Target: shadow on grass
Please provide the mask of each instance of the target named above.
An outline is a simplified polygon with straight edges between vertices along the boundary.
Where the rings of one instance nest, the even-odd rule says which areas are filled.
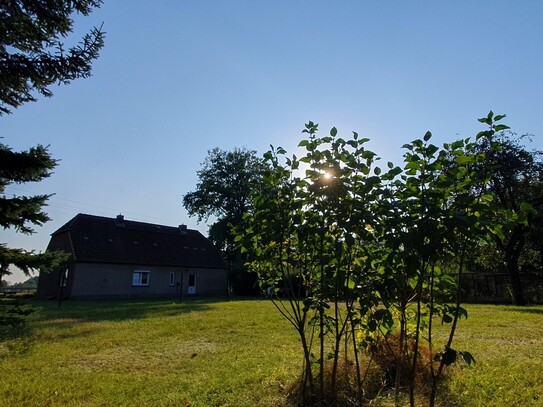
[[[31,337],[33,332],[32,325],[30,322],[32,314],[37,310],[25,303],[18,298],[13,297],[7,298],[0,299],[0,360],[15,354],[20,355],[25,353],[30,349]]]
[[[438,405],[442,407],[466,407],[469,405],[469,401],[467,401],[465,396],[451,390],[446,382],[440,385],[438,389],[438,393],[436,399]]]
[[[32,300],[28,302],[39,310],[38,320],[47,320],[72,321],[76,320],[82,322],[115,321],[131,320],[152,317],[174,317],[186,313],[209,310],[211,304],[221,302],[224,300],[212,299],[194,299],[186,300],[181,303],[172,299],[164,300],[148,300],[70,300],[62,302],[59,308],[57,302],[38,300]]]
[[[29,327],[28,323],[30,315],[34,313],[36,309],[26,303],[19,298],[12,297],[6,298],[0,299],[0,341],[16,339],[22,337],[27,336],[29,332]]]
[[[524,312],[522,313],[538,314],[543,315],[543,306],[510,306],[506,308],[507,311]]]

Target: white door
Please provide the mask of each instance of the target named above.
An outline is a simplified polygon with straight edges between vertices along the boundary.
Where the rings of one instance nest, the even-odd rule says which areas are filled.
[[[196,278],[196,275],[192,274],[189,274],[188,289],[188,291],[187,291],[189,295],[193,295],[196,294],[196,286],[195,282]]]

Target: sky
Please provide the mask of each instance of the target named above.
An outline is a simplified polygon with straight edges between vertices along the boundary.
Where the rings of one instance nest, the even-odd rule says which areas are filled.
[[[542,148],[543,68],[543,2],[536,0],[510,1],[313,1],[295,0],[263,1],[108,0],[88,17],[76,17],[74,33],[65,40],[68,45],[76,42],[94,26],[103,25],[106,34],[105,47],[93,65],[93,77],[52,88],[54,96],[26,104],[0,120],[1,141],[17,151],[39,144],[48,145],[51,155],[60,162],[51,177],[39,183],[9,186],[5,195],[55,194],[45,209],[52,220],[29,236],[2,229],[0,242],[37,252],[45,250],[51,234],[78,213],[112,217],[122,213],[127,219],[173,226],[183,223],[206,234],[208,225],[188,216],[182,205],[182,196],[197,186],[197,171],[211,148],[247,147],[263,154],[271,145],[284,147],[289,153],[296,153],[305,122],[318,122],[321,134],[336,126],[340,136],[348,137],[353,130],[370,139],[369,147],[385,160],[401,164],[402,145],[431,131],[435,144],[473,136],[484,127],[476,120],[491,111],[508,116],[504,121],[518,134],[534,134],[530,148]],[[6,279],[11,282],[24,281],[27,277],[17,270]]]

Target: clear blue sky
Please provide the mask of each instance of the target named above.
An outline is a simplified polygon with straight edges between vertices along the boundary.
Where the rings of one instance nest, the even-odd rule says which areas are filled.
[[[29,237],[2,230],[1,240],[11,246],[45,251],[50,234],[79,212],[112,217],[122,212],[128,219],[171,225],[184,223],[205,233],[208,226],[188,217],[182,206],[182,195],[196,187],[196,172],[211,147],[229,148],[246,146],[262,153],[272,144],[294,152],[305,123],[310,120],[319,123],[322,132],[336,125],[341,135],[356,131],[372,140],[369,146],[386,160],[401,161],[401,145],[431,130],[437,143],[473,135],[482,128],[476,119],[492,111],[509,115],[506,121],[518,134],[534,133],[533,148],[543,148],[541,140],[543,133],[543,2],[535,0],[513,1],[207,1],[108,1],[88,18],[77,18],[76,36],[104,22],[106,45],[94,66],[92,78],[53,88],[54,97],[23,106],[11,115],[0,118],[2,141],[18,151],[39,143],[50,146],[51,154],[60,161],[55,173],[44,182],[10,187],[7,194],[55,193],[47,209],[53,220]],[[26,279],[18,272],[6,279],[13,282]]]

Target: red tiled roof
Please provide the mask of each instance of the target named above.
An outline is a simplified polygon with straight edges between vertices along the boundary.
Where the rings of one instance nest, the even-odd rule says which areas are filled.
[[[66,250],[66,235],[68,235],[72,249],[72,253],[76,261],[81,262],[113,263],[166,266],[220,268],[227,268],[218,251],[199,231],[189,229],[125,220],[120,216],[116,218],[109,218],[83,214],[78,214],[71,220],[53,233],[48,250]]]

